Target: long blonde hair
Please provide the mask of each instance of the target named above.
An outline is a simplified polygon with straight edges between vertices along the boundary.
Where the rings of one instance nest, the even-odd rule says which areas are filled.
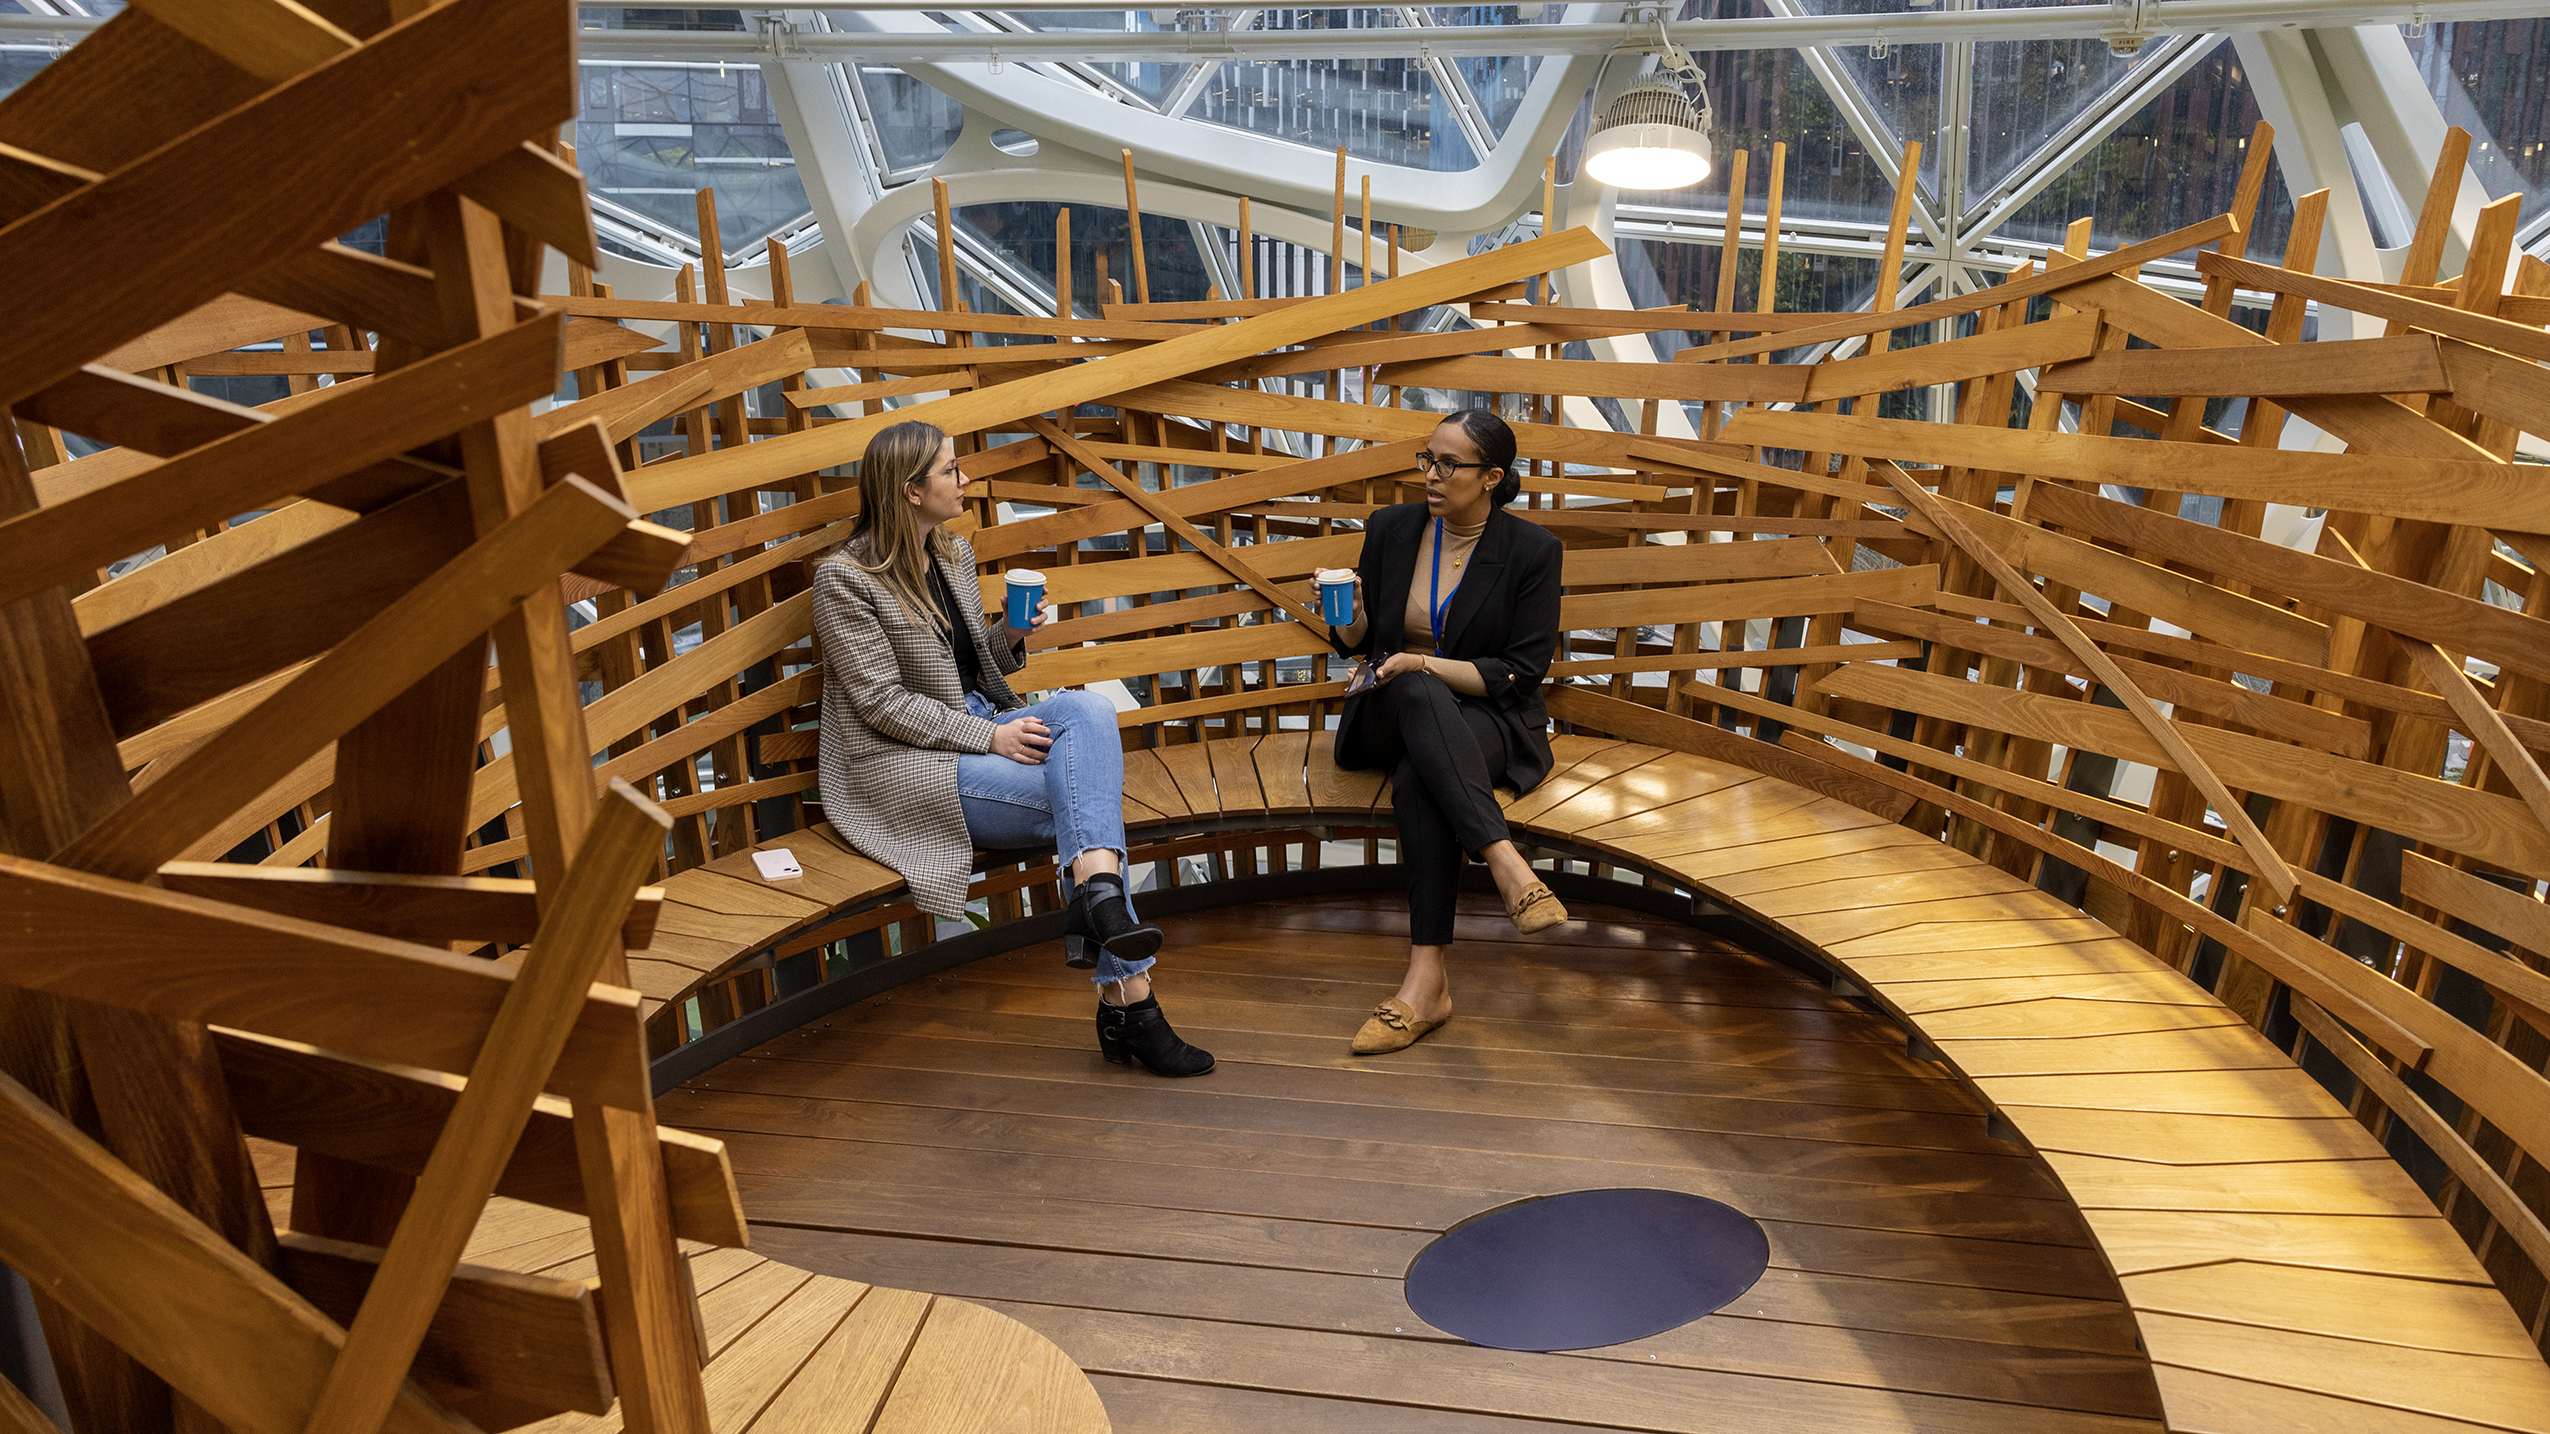
[[[922,421],[906,421],[885,428],[871,440],[859,465],[861,517],[843,548],[843,556],[862,570],[876,576],[900,599],[910,616],[947,632],[947,619],[929,591],[929,559],[953,559],[955,542],[942,528],[924,530],[909,499],[910,485],[926,481],[948,436],[940,428]],[[864,544],[863,554],[850,551]]]

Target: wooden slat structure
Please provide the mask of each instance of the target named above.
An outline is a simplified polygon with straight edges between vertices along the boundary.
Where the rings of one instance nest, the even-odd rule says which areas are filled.
[[[1051,1342],[984,1307],[816,1280],[753,1256],[721,1146],[658,1127],[624,943],[657,936],[659,873],[675,816],[632,784],[590,780],[568,583],[661,587],[682,563],[689,537],[637,517],[605,421],[534,419],[569,369],[652,346],[529,300],[547,247],[596,260],[581,177],[551,149],[577,95],[572,5],[133,5],[0,104],[8,165],[53,185],[13,184],[0,249],[31,285],[0,368],[0,726],[0,1260],[31,1282],[71,1422],[79,1432],[468,1430],[549,1423],[685,1434],[740,1428],[1105,1430],[1096,1392]],[[189,374],[261,371],[237,346],[276,339],[338,381],[254,410],[196,395]],[[505,821],[533,879],[464,874],[474,782],[494,732],[507,734]],[[324,805],[325,869],[212,862],[282,821],[315,823]],[[756,1287],[807,1288],[744,1341],[735,1322],[773,1310],[701,1286],[689,1247],[751,1267]],[[476,1264],[470,1242],[494,1221],[577,1244],[538,1264]],[[260,1200],[248,1137],[291,1170],[279,1210]],[[387,213],[388,258],[348,251],[334,237]],[[117,560],[166,547],[138,583],[100,583]],[[52,1428],[14,1389],[0,1412],[13,1430]],[[68,462],[60,428],[110,447]]]
[[[202,1412],[235,1428],[516,1426],[614,1398],[627,1428],[870,1427],[1102,1426],[1092,1388],[1003,1315],[735,1264],[723,1344],[683,1239],[733,1249],[745,1232],[716,1146],[656,1126],[652,1087],[802,1018],[1055,928],[1054,870],[1039,854],[983,854],[980,930],[942,940],[885,869],[821,826],[809,572],[856,517],[844,468],[887,423],[921,416],[957,434],[988,600],[1011,565],[1041,568],[1065,611],[1016,683],[1121,692],[1135,864],[1170,903],[1320,882],[1323,862],[1392,850],[1385,783],[1329,759],[1341,687],[1307,603],[1310,570],[1349,562],[1443,408],[1477,400],[1513,418],[1526,462],[1518,513],[1566,542],[1557,772],[1509,813],[1553,875],[1730,912],[1866,993],[2032,1149],[2078,1211],[2139,1330],[2171,1429],[2539,1427],[2550,1404],[2550,1079],[2549,496],[2514,458],[2548,395],[2550,265],[2510,261],[2515,207],[2490,205],[2461,276],[2434,272],[2461,167],[2440,171],[2399,286],[2311,274],[2326,196],[2303,196],[2285,255],[2245,253],[2246,211],[1955,297],[1855,314],[1614,314],[1549,306],[1543,276],[1602,253],[1576,230],[1307,299],[1135,300],[1047,317],[796,303],[775,246],[770,303],[730,303],[723,256],[668,304],[604,292],[576,178],[548,138],[573,107],[573,7],[463,0],[398,12],[240,2],[236,26],[136,5],[0,104],[16,185],[0,242],[30,296],[0,370],[0,910],[0,1143],[40,1180],[1,1206],[0,1258],[36,1277],[83,1427],[170,1429]],[[591,1288],[454,1264],[489,1195],[566,1213],[528,1237],[591,1252]],[[1575,337],[1667,329],[1703,337],[1669,364],[1558,359]],[[243,1134],[295,1147],[284,1238],[252,1192]],[[334,374],[261,409],[207,401],[189,377]],[[2384,319],[2384,338],[2301,349],[2312,303]],[[2200,303],[2139,283],[2142,266],[2200,247]],[[1949,389],[1943,422],[1879,416],[1881,396]],[[807,875],[764,883],[749,853],[791,848]],[[534,294],[545,247],[568,256],[568,293]],[[522,1348],[582,1350],[526,1388]],[[332,239],[386,213],[385,257]],[[1636,423],[1586,427],[1586,397],[1620,400]],[[1447,305],[1468,330],[1402,332]],[[212,1322],[170,1289],[252,1315]]]

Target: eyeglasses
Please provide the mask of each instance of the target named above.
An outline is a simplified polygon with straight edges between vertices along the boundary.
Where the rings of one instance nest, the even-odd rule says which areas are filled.
[[[1481,462],[1457,462],[1444,455],[1438,455],[1428,450],[1422,450],[1414,455],[1414,463],[1419,470],[1430,475],[1449,474],[1463,468],[1489,466]]]

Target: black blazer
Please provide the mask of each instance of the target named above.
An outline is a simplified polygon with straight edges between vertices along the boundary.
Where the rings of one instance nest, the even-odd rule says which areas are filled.
[[[1486,684],[1485,702],[1503,731],[1510,763],[1498,784],[1529,792],[1554,764],[1545,734],[1549,721],[1540,690],[1559,637],[1563,542],[1547,529],[1495,508],[1443,619],[1442,656],[1474,662]],[[1339,651],[1378,658],[1404,650],[1404,617],[1417,556],[1430,517],[1420,501],[1382,508],[1368,518],[1358,564],[1369,623],[1361,647]],[[1341,768],[1358,769],[1376,765],[1360,739],[1358,720],[1369,691],[1346,701],[1335,756]]]

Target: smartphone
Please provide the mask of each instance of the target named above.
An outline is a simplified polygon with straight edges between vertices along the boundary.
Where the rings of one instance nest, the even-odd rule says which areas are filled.
[[[1356,695],[1377,685],[1375,666],[1367,661],[1358,659],[1350,673],[1345,690],[1345,695],[1350,696]]]

